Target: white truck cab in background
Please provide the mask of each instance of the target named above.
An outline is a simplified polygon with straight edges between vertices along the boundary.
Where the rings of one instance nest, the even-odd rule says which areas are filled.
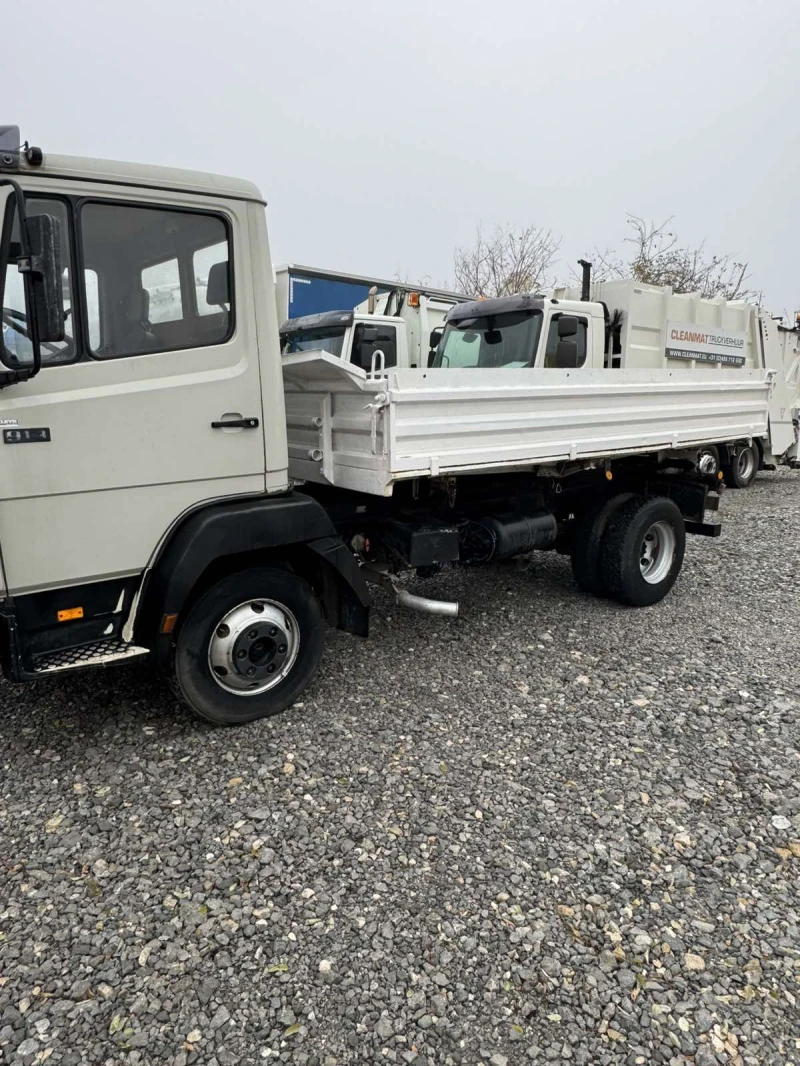
[[[438,344],[448,312],[460,302],[466,302],[466,298],[437,296],[421,291],[393,290],[382,294],[373,292],[351,311],[341,310],[323,312],[285,321],[281,327],[281,347],[283,356],[313,350],[325,351],[369,373],[375,373],[391,367],[426,367]]]

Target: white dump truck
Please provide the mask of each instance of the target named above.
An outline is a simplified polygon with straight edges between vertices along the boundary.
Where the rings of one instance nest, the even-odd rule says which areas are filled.
[[[431,337],[427,373],[416,374],[403,346],[379,331],[363,357],[351,358],[354,316],[332,312],[319,317],[303,336],[303,351],[287,343],[283,349],[291,475],[299,479],[390,496],[398,482],[422,476],[462,474],[502,466],[541,470],[549,464],[657,450],[740,489],[749,485],[759,468],[798,464],[798,417],[800,406],[800,330],[782,326],[753,304],[681,294],[630,280],[592,284],[587,272],[584,289],[559,289],[551,294],[522,295],[451,306],[444,330]],[[747,416],[742,370],[766,371],[769,387],[767,418]],[[734,416],[733,396],[738,392],[743,402]],[[542,417],[545,397],[551,417]],[[571,333],[562,335],[565,317]]]
[[[681,570],[686,533],[718,535],[719,480],[697,463],[701,449],[717,441],[763,438],[769,430],[772,371],[762,365],[704,369],[603,367],[606,323],[599,303],[531,296],[452,307],[431,367],[390,365],[375,347],[368,369],[320,347],[282,354],[263,198],[249,182],[158,167],[53,156],[24,144],[15,128],[0,130],[0,301],[3,326],[0,375],[0,658],[7,678],[34,681],[80,669],[144,659],[173,673],[181,696],[196,713],[216,723],[244,723],[278,712],[299,697],[321,661],[327,623],[366,637],[373,581],[393,585],[402,570],[424,574],[447,563],[473,566],[539,549],[567,552],[582,589],[639,607],[666,596]],[[398,600],[418,609],[454,615],[458,608],[397,588]],[[530,358],[549,360],[551,334],[554,365],[529,368]],[[477,365],[465,365],[463,353],[478,344]]]

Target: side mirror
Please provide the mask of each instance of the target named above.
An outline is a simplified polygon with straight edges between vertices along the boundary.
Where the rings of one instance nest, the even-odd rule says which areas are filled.
[[[571,340],[560,340],[557,345],[553,365],[556,368],[560,368],[564,369],[575,368],[578,366],[578,347],[576,342]]]
[[[56,342],[65,340],[65,323],[62,278],[63,273],[61,231],[59,220],[48,214],[37,214],[27,218],[27,229],[31,255],[30,273],[32,282],[34,309],[40,342]]]
[[[443,327],[437,327],[430,332],[429,341],[429,345],[430,349],[436,349],[440,342],[443,332]]]
[[[571,337],[576,335],[578,331],[578,321],[576,317],[572,316],[562,315],[558,320],[557,332],[559,338]]]
[[[230,302],[229,269],[228,261],[222,261],[212,264],[209,271],[206,290],[206,303],[210,306],[222,306]]]

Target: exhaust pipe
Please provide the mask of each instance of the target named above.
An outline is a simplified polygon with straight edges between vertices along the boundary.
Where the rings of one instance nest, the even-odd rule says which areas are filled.
[[[458,602],[441,601],[415,595],[403,589],[396,589],[396,601],[398,605],[420,612],[453,618],[457,618],[459,614],[459,606]]]
[[[587,303],[590,299],[591,273],[592,267],[591,262],[579,258],[578,263],[582,269],[582,281],[581,300]]]
[[[362,568],[368,580],[389,590],[394,593],[396,604],[419,612],[454,618],[459,616],[459,606],[458,602],[441,601],[415,595],[398,586],[396,579],[392,574],[376,565],[367,563]]]

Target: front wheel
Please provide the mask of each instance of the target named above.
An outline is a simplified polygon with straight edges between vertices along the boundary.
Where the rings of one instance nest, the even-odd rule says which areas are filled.
[[[301,578],[288,570],[257,566],[222,579],[205,592],[191,608],[178,633],[174,664],[179,694],[196,714],[216,724],[243,724],[279,713],[298,698],[317,670],[325,643],[325,625],[320,605],[311,587]]]
[[[741,445],[736,454],[731,459],[730,463],[723,468],[725,482],[728,487],[740,489],[749,487],[757,474],[759,463],[759,455],[756,443]]]
[[[635,497],[611,516],[603,543],[601,567],[606,587],[610,596],[620,602],[633,606],[647,606],[660,601],[672,587],[681,569],[685,550],[685,525],[680,509],[669,499]]]

